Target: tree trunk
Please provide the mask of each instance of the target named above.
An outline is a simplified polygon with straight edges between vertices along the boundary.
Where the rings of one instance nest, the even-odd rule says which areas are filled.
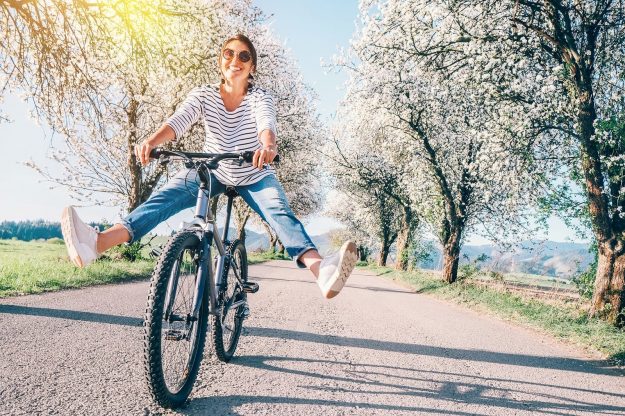
[[[246,237],[245,226],[250,217],[250,213],[248,211],[247,215],[241,216],[243,217],[236,216],[236,220],[238,239],[244,242]]]
[[[276,235],[268,224],[264,221],[262,221],[262,223],[266,231],[269,238],[269,251],[276,253],[276,246],[278,239],[277,235]]]
[[[396,243],[397,259],[395,265],[395,269],[405,271],[408,269],[409,257],[409,251],[410,245],[413,239],[416,226],[411,209],[408,207],[404,207],[404,215],[402,221],[402,227],[397,236]]]
[[[137,130],[138,114],[137,114],[139,105],[138,101],[131,99],[128,105],[126,113],[128,119],[127,160],[127,165],[130,177],[130,187],[128,197],[128,212],[131,212],[139,206],[143,202],[142,197],[142,191],[141,187],[142,183],[142,168],[135,155],[135,147],[138,143],[138,139],[136,134]]]
[[[598,264],[592,301],[589,316],[601,316],[611,323],[622,327],[625,323],[624,311],[625,303],[625,242],[615,237],[615,219],[610,217],[609,212],[611,208],[604,187],[604,180],[605,176],[601,166],[601,158],[597,143],[593,139],[595,132],[594,123],[596,115],[591,86],[579,93],[582,102],[578,116],[582,152],[582,167],[584,172],[590,218],[598,245]]]
[[[443,246],[443,280],[450,284],[455,282],[457,278],[460,250],[461,230],[457,227],[453,227],[455,228],[450,235],[448,239]]]
[[[285,253],[285,248],[282,242],[278,239],[276,244],[277,248],[276,252],[282,255],[286,254]]]
[[[377,264],[379,266],[386,266],[387,261],[390,249],[390,244],[386,243],[382,245],[382,247],[379,254]]]
[[[594,289],[589,315],[592,317],[601,317],[618,326],[622,327],[625,323],[624,309],[625,305],[625,256],[624,243],[613,239],[599,244],[598,263]]]
[[[213,218],[216,218],[217,214],[219,200],[219,196],[214,196],[210,201],[210,208]]]
[[[410,239],[409,235],[409,231],[407,228],[403,228],[403,229],[399,231],[396,243],[396,256],[395,269],[404,271],[407,270],[408,264],[409,255],[408,248]]]
[[[359,261],[366,262],[370,253],[370,252],[368,247],[364,245],[358,245],[357,249],[359,260]]]

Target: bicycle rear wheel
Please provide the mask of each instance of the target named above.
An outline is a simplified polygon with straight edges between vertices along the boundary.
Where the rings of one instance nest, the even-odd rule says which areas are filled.
[[[196,320],[192,317],[193,301],[200,264],[201,250],[200,239],[194,231],[185,230],[176,234],[168,241],[158,261],[152,277],[144,325],[144,361],[146,378],[151,395],[157,403],[166,408],[174,408],[183,404],[188,398],[198,373],[205,342],[209,301],[206,290],[202,295],[200,313]]]
[[[221,299],[221,316],[211,315],[211,333],[216,355],[220,361],[229,362],[232,358],[238,345],[244,318],[244,306],[246,306],[246,295],[241,284],[247,282],[248,276],[248,269],[246,249],[242,241],[236,240],[230,245],[228,250],[230,257],[230,263],[226,268],[227,275],[223,280],[225,284],[220,293]]]

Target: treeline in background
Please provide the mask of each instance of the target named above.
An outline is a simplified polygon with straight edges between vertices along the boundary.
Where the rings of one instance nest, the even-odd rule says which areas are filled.
[[[59,222],[51,222],[40,219],[38,220],[16,221],[4,221],[0,222],[0,239],[13,239],[25,241],[29,241],[43,239],[62,238],[61,226]],[[90,225],[98,228],[99,229],[104,229],[107,225],[103,223],[91,223]]]

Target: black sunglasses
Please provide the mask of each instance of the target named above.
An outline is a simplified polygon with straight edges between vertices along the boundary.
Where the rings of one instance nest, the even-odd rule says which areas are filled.
[[[246,50],[237,53],[233,50],[228,48],[223,50],[222,55],[224,60],[230,60],[234,59],[235,55],[237,55],[239,60],[244,63],[250,61],[252,57],[250,52]]]

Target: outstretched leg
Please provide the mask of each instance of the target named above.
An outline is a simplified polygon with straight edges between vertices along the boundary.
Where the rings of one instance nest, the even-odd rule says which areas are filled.
[[[315,277],[323,295],[327,298],[332,298],[340,292],[353,269],[357,260],[355,243],[351,242],[346,242],[338,253],[328,257],[322,258],[301,223],[295,216],[290,208],[283,189],[274,175],[270,175],[253,184],[239,187],[236,189],[249,206],[256,212],[274,229],[290,256],[295,260],[298,267],[304,267],[309,268]]]
[[[63,212],[62,219],[62,230],[69,256],[73,263],[79,267],[84,267],[95,260],[103,252],[110,248],[123,243],[138,241],[158,224],[184,209],[190,207],[195,204],[199,187],[196,170],[183,170],[176,175],[164,186],[152,195],[148,200],[138,207],[120,222],[107,230],[100,233],[82,221],[73,207],[66,207]],[[211,197],[223,192],[224,186],[211,176]]]

